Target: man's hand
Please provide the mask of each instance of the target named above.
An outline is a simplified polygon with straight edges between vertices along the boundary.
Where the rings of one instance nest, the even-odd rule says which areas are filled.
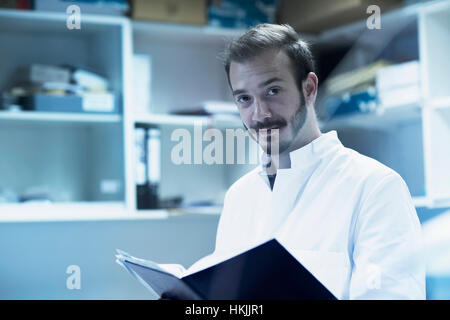
[[[192,292],[188,292],[187,290],[173,289],[162,294],[159,300],[201,300],[201,298],[196,294]]]

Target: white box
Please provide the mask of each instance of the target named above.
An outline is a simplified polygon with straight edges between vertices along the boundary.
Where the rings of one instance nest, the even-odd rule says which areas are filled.
[[[83,111],[90,112],[109,112],[111,113],[117,111],[116,109],[115,98],[114,94],[110,93],[83,93],[82,107]]]
[[[29,65],[29,66],[21,68],[20,69],[17,80],[20,81],[27,81],[41,84],[50,82],[63,83],[69,83],[71,75],[70,71],[68,69],[50,65],[34,64]]]
[[[385,108],[392,108],[394,107],[420,103],[421,97],[421,93],[420,88],[418,84],[414,84],[409,86],[397,87],[391,90],[387,90],[378,93],[378,97],[380,105],[380,107]]]
[[[376,87],[379,93],[380,93],[386,90],[391,90],[397,87],[404,87],[417,84],[420,82],[419,69],[419,61],[414,61],[398,64],[382,68],[377,71],[376,76]]]

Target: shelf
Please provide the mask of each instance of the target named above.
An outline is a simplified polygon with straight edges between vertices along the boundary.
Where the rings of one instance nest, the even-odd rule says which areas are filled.
[[[149,37],[152,41],[156,40],[168,42],[181,42],[204,43],[209,43],[224,44],[225,41],[239,36],[246,30],[237,29],[212,27],[207,25],[203,26],[178,24],[162,23],[146,21],[133,21],[132,24],[134,35]]]
[[[222,205],[219,205],[215,206],[210,206],[190,207],[178,208],[170,209],[168,210],[171,215],[179,215],[192,214],[213,215],[220,215],[222,211],[223,207]]]
[[[89,14],[82,14],[81,26],[81,30],[69,30],[66,25],[67,15],[65,12],[48,12],[28,10],[0,9],[0,30],[4,31],[25,32],[46,32],[50,31],[71,32],[81,32],[86,33],[102,31],[113,25],[131,24],[134,34],[149,37],[153,40],[162,40],[166,41],[211,43],[222,44],[227,40],[241,35],[245,30],[237,29],[212,27],[207,25],[190,25],[166,23],[147,21],[131,20],[127,17]],[[15,23],[20,20],[20,24]]]
[[[429,208],[433,209],[444,208],[450,208],[450,199],[433,199],[426,196],[421,196],[423,197],[413,197],[413,202],[415,206],[416,207]]]
[[[0,204],[0,223],[5,222],[36,222],[91,221],[118,220],[163,220],[177,216],[184,216],[195,217],[210,216],[214,217],[220,215],[222,207],[218,206],[194,208],[166,209],[145,210],[133,211],[127,210],[123,202],[78,202],[76,203],[41,203],[15,204]]]
[[[228,40],[238,37],[246,31],[242,29],[222,28],[203,25],[176,24],[139,20],[133,20],[131,23],[134,35],[149,37],[154,41],[156,40],[168,42],[187,42],[198,43],[223,44]],[[16,10],[12,9],[0,9],[0,29],[4,30],[8,30],[8,25],[19,19],[23,20],[20,25],[14,24],[14,31],[38,31],[53,30],[68,31],[66,25],[67,13]],[[351,24],[325,31],[318,35],[302,34],[302,37],[306,40],[318,44],[335,44],[342,45],[343,41],[347,43],[351,43],[357,40],[362,33],[367,30],[366,21],[362,20]],[[83,32],[90,31],[94,31],[103,25],[109,25],[129,23],[130,19],[126,17],[120,17],[101,15],[83,14],[82,24],[87,27]],[[383,13],[383,27],[396,24],[400,19],[404,19],[410,17],[416,17],[419,10],[422,6],[421,3],[409,6]]]
[[[419,207],[429,207],[431,204],[430,200],[425,196],[418,196],[416,197],[412,197],[413,203],[416,208]]]
[[[328,121],[319,123],[321,129],[326,130],[338,128],[353,127],[363,128],[382,129],[388,128],[394,125],[413,121],[417,121],[421,119],[421,108],[419,104],[410,104],[406,105],[384,109],[380,107],[376,112],[368,113],[354,113],[346,115],[340,115]]]
[[[157,215],[153,216],[149,215],[136,216],[128,214],[123,203],[101,203],[82,202],[78,203],[62,203],[54,204],[40,203],[18,204],[0,204],[0,222],[27,222],[60,221],[95,220],[107,220],[149,218],[162,217]]]
[[[441,98],[433,99],[429,101],[426,103],[426,107],[432,108],[435,109],[450,109],[450,97],[444,97],[446,98]]]
[[[147,114],[143,115],[135,116],[134,123],[152,124],[159,125],[191,126],[198,125],[221,128],[243,128],[242,122],[238,115],[225,115],[203,116],[189,116],[181,115],[159,114]]]
[[[450,199],[434,199],[433,201],[432,199],[431,205],[428,207],[435,208],[450,208]]]
[[[54,122],[85,123],[120,123],[122,119],[120,115],[116,114],[96,114],[74,113],[67,113],[45,112],[23,111],[0,111],[0,122],[39,122],[43,123]]]
[[[4,31],[23,32],[31,32],[35,33],[42,32],[73,32],[73,30],[69,30],[66,23],[68,15],[64,12],[48,12],[28,10],[0,9],[0,30]],[[87,33],[103,31],[114,25],[121,25],[129,23],[129,18],[103,15],[84,14],[83,12],[81,23],[81,29],[75,31]],[[20,24],[16,22],[20,20]]]
[[[131,211],[127,210],[124,204],[120,202],[105,203],[97,202],[80,202],[78,203],[62,203],[54,204],[40,203],[18,204],[0,204],[0,223],[35,222],[53,222],[76,221],[96,221],[119,220],[165,220],[174,217],[203,217],[207,216],[214,217],[220,216],[223,206],[200,207],[168,209],[146,210]],[[433,201],[425,197],[413,197],[413,202],[416,207],[427,207],[431,208],[450,207],[450,200],[442,201]]]

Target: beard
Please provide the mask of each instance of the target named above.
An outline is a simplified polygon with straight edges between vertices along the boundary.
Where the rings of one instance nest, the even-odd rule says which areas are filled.
[[[281,118],[267,120],[263,122],[258,122],[250,128],[256,131],[254,138],[267,154],[279,154],[284,152],[289,149],[295,141],[298,134],[306,121],[307,111],[303,92],[300,92],[300,100],[297,108],[293,116],[287,121]],[[279,129],[273,129],[271,131],[278,130],[268,136],[262,142],[260,138],[259,130],[271,130],[267,128],[275,126],[281,128],[286,126],[290,123],[291,139],[280,140]],[[245,129],[248,130],[247,126],[243,123]],[[273,147],[276,142],[278,146]],[[273,139],[275,136],[278,138]]]
[[[303,126],[306,120],[307,113],[307,109],[304,102],[304,98],[303,100],[302,97],[299,105],[295,113],[288,122],[291,124],[291,133],[292,139],[284,141],[283,140],[279,140],[279,149],[278,153],[282,153],[289,149],[292,145],[296,139],[297,136],[299,132]]]

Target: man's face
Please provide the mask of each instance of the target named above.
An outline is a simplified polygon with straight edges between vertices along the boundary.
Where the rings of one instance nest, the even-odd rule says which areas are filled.
[[[232,61],[230,65],[230,82],[235,100],[239,110],[241,118],[247,128],[256,130],[256,137],[250,129],[250,135],[258,142],[265,152],[270,152],[270,142],[273,146],[278,143],[278,152],[281,153],[289,148],[295,140],[306,119],[306,108],[303,95],[299,90],[294,77],[290,58],[282,51],[270,50],[248,61],[240,63]],[[278,134],[274,132],[273,129],[278,129]]]

